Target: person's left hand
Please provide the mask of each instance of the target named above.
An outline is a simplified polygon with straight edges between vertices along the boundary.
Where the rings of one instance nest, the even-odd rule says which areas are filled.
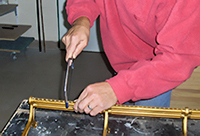
[[[89,115],[94,116],[96,115],[102,111],[107,109],[116,104],[117,100],[117,98],[113,90],[108,82],[102,82],[98,83],[92,84],[86,87],[77,100],[74,106],[74,110],[77,112],[83,113],[84,112],[87,114],[91,114]]]

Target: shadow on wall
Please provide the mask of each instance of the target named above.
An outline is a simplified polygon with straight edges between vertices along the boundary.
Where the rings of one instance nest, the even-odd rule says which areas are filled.
[[[62,17],[64,18],[64,22],[63,23],[65,27],[69,30],[71,27],[71,26],[67,20],[67,16],[65,8],[66,4],[66,1],[63,5],[62,10]]]
[[[67,1],[65,2],[64,3],[62,7],[62,8],[61,12],[62,10],[61,14],[62,12],[63,23],[62,21],[63,27],[67,28],[68,31],[71,27],[71,26],[67,20],[67,16],[65,8]],[[58,42],[58,48],[63,49],[65,49],[65,46],[61,40],[61,38]],[[59,26],[59,34],[60,32],[61,26]]]
[[[96,21],[96,30],[97,36],[97,40],[99,47],[100,51],[103,52],[103,46],[101,36],[100,29],[100,25],[99,16]]]

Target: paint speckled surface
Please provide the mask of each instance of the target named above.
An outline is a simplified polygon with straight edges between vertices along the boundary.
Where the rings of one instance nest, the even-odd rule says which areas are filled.
[[[44,136],[49,136],[47,135],[56,136],[97,136],[101,136],[103,132],[104,115],[100,114],[94,117],[88,115],[82,114],[78,114],[74,112],[60,111],[56,110],[36,109],[35,118],[38,124],[36,128],[31,127],[30,132],[29,130],[28,136],[37,136],[35,135]],[[109,115],[109,121],[108,125],[110,129],[110,136],[142,136],[140,135],[149,136],[161,136],[159,135],[166,136],[181,136],[182,132],[182,119],[161,118],[141,117],[130,116],[116,115]],[[2,136],[13,135],[17,135],[15,136],[21,135],[23,131],[28,120],[29,114],[29,105],[27,100],[24,100],[17,109],[8,123],[1,133]],[[200,124],[200,120],[193,120],[189,119],[188,122],[188,136],[200,135],[199,128]]]

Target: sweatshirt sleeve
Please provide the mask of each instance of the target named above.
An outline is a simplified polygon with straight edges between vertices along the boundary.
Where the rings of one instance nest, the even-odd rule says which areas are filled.
[[[113,89],[118,99],[118,104],[121,104],[129,100],[138,101],[136,100],[147,99],[152,98],[161,94],[169,90],[174,88],[182,83],[190,77],[193,71],[196,67],[200,65],[200,1],[195,1],[185,0],[183,1],[178,1],[175,5],[167,21],[160,31],[157,33],[156,41],[158,44],[154,51],[155,56],[150,60],[140,60],[128,69],[119,71],[117,75],[112,78],[107,80]]]
[[[67,0],[66,10],[67,12],[68,18],[68,22],[71,24],[78,18],[82,16],[83,16],[87,17],[90,21],[91,27],[93,26],[93,23],[96,19],[100,13],[99,7],[98,6],[94,0]]]

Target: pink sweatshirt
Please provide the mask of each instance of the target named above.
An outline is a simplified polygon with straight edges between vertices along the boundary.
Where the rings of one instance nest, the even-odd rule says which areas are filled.
[[[68,20],[71,25],[73,21],[79,17],[84,16],[89,17],[92,26],[96,18],[100,15],[100,27],[104,49],[105,52],[112,66],[118,73],[116,76],[106,80],[110,84],[118,99],[118,103],[121,104],[129,100],[138,101],[136,100],[152,98],[159,95],[179,85],[189,78],[194,70],[200,63],[200,0],[68,0],[66,10],[67,8]]]

